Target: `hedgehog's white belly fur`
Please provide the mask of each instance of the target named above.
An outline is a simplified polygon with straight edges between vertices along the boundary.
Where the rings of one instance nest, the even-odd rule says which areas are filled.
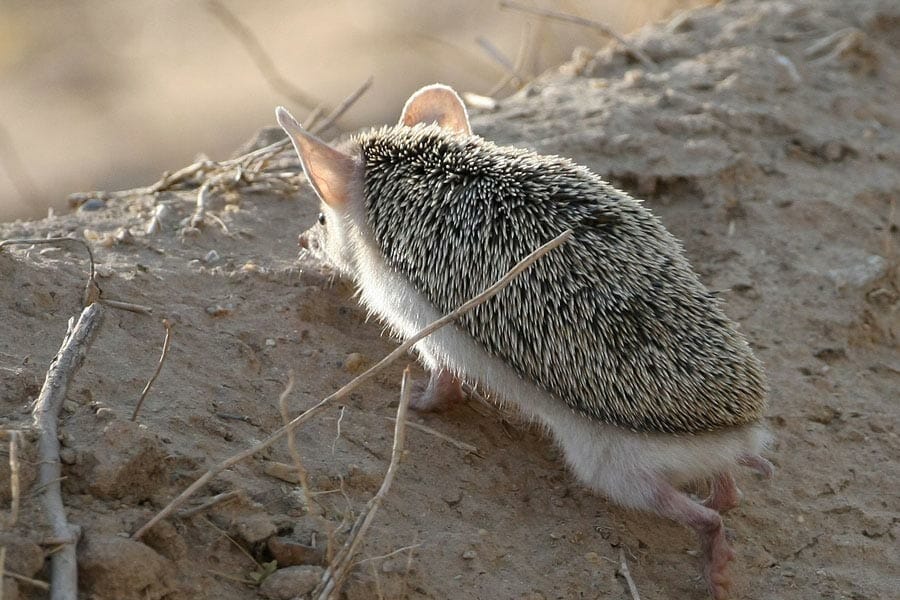
[[[468,334],[451,323],[415,345],[423,360],[430,369],[446,368],[484,387],[502,400],[515,404],[530,418],[547,427],[563,450],[569,465],[582,482],[620,504],[635,507],[645,507],[652,501],[653,479],[661,477],[675,484],[709,477],[732,469],[741,457],[758,455],[769,442],[769,434],[762,425],[753,425],[700,434],[641,433],[591,420],[569,408],[564,402],[522,378],[502,360],[489,354]],[[401,276],[390,270],[379,255],[369,251],[366,244],[358,244],[357,249],[361,295],[366,305],[389,324],[405,339],[442,316]]]

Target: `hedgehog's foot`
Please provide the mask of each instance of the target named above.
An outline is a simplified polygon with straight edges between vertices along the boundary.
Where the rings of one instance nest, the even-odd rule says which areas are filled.
[[[745,455],[738,459],[739,464],[752,468],[765,478],[770,478],[774,475],[775,469],[774,465],[768,460],[758,455]]]
[[[718,475],[712,480],[710,487],[710,496],[703,501],[702,505],[720,513],[720,514],[737,507],[740,503],[743,496],[730,473],[725,472]]]
[[[727,569],[728,564],[734,557],[734,553],[727,543],[722,519],[718,512],[692,500],[666,482],[657,482],[654,492],[654,508],[660,515],[665,516],[693,529],[698,535],[704,559],[704,574],[711,597],[715,600],[726,600],[731,584]]]
[[[449,371],[445,369],[438,369],[431,372],[430,378],[426,385],[420,381],[414,385],[409,404],[410,409],[420,411],[436,411],[443,410],[463,399],[463,392],[460,381]]]

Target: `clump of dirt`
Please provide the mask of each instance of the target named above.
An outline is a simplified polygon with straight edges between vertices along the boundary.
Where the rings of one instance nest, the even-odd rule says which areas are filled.
[[[900,10],[894,2],[753,2],[745,0],[694,10],[634,34],[630,41],[653,58],[659,69],[643,70],[621,46],[576,53],[571,62],[533,82],[493,112],[473,117],[474,130],[490,139],[571,157],[645,200],[679,238],[709,288],[719,291],[769,371],[771,399],[767,420],[777,439],[771,457],[780,470],[771,482],[740,473],[745,502],[726,517],[737,555],[733,568],[734,598],[889,598],[896,594],[900,422],[896,402],[900,378],[900,279],[896,204],[900,191]],[[296,234],[313,222],[317,208],[309,190],[295,200],[255,193],[215,200],[209,209],[221,220],[196,231],[181,222],[193,212],[193,193],[94,202],[69,215],[0,225],[0,238],[111,233],[95,250],[104,295],[153,307],[153,317],[109,309],[61,415],[65,498],[70,520],[85,530],[78,548],[83,595],[101,598],[281,598],[313,581],[380,482],[388,462],[402,363],[362,386],[348,401],[302,427],[296,440],[309,474],[311,503],[285,473],[291,458],[284,443],[233,467],[211,482],[194,504],[220,493],[229,496],[209,509],[162,522],[139,543],[125,539],[213,463],[258,441],[282,424],[277,398],[293,370],[296,383],[288,401],[293,415],[331,392],[393,347],[352,298],[352,289],[318,264],[296,260]],[[420,430],[408,431],[408,453],[345,591],[346,598],[522,598],[629,597],[618,574],[619,549],[624,547],[633,577],[644,598],[704,598],[689,533],[670,523],[623,510],[581,488],[567,472],[557,451],[537,432],[473,400],[444,413],[413,419],[478,449],[476,453]],[[0,427],[28,429],[32,401],[72,315],[78,314],[86,266],[78,249],[33,246],[0,251]],[[25,493],[17,525],[3,533],[8,569],[46,580],[47,568],[35,552],[48,530],[34,497]],[[174,323],[172,350],[135,424],[128,418],[159,357],[164,317]],[[6,577],[3,598],[40,598],[44,592]],[[26,488],[35,477],[33,440],[26,435],[20,461]],[[146,234],[146,226],[160,202],[169,208],[160,229]],[[0,461],[0,499],[9,503],[9,461]]]

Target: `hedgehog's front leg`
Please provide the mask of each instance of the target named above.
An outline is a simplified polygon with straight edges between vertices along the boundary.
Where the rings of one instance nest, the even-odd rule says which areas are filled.
[[[727,598],[731,583],[727,570],[727,565],[734,557],[734,553],[726,541],[723,523],[720,514],[714,510],[692,500],[667,482],[658,480],[654,483],[653,496],[653,508],[658,514],[672,519],[694,530],[698,535],[705,562],[704,573],[711,596],[715,600],[723,600]]]
[[[418,411],[436,411],[446,409],[454,403],[462,400],[464,396],[460,380],[453,375],[448,369],[436,368],[431,371],[430,378],[427,384],[417,383],[414,387],[410,400],[409,407]]]

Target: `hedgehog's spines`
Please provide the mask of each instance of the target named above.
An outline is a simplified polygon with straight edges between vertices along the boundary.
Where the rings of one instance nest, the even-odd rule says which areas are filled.
[[[365,164],[364,193],[368,223],[387,264],[411,282],[439,311],[448,312],[483,289],[533,249],[570,227],[577,233],[569,243],[543,258],[495,297],[460,319],[459,325],[491,353],[583,415],[640,431],[696,432],[746,424],[761,418],[766,390],[760,365],[720,308],[720,301],[705,290],[685,259],[680,244],[642,204],[568,159],[495,145],[476,136],[452,133],[433,125],[385,127],[353,138]]]

